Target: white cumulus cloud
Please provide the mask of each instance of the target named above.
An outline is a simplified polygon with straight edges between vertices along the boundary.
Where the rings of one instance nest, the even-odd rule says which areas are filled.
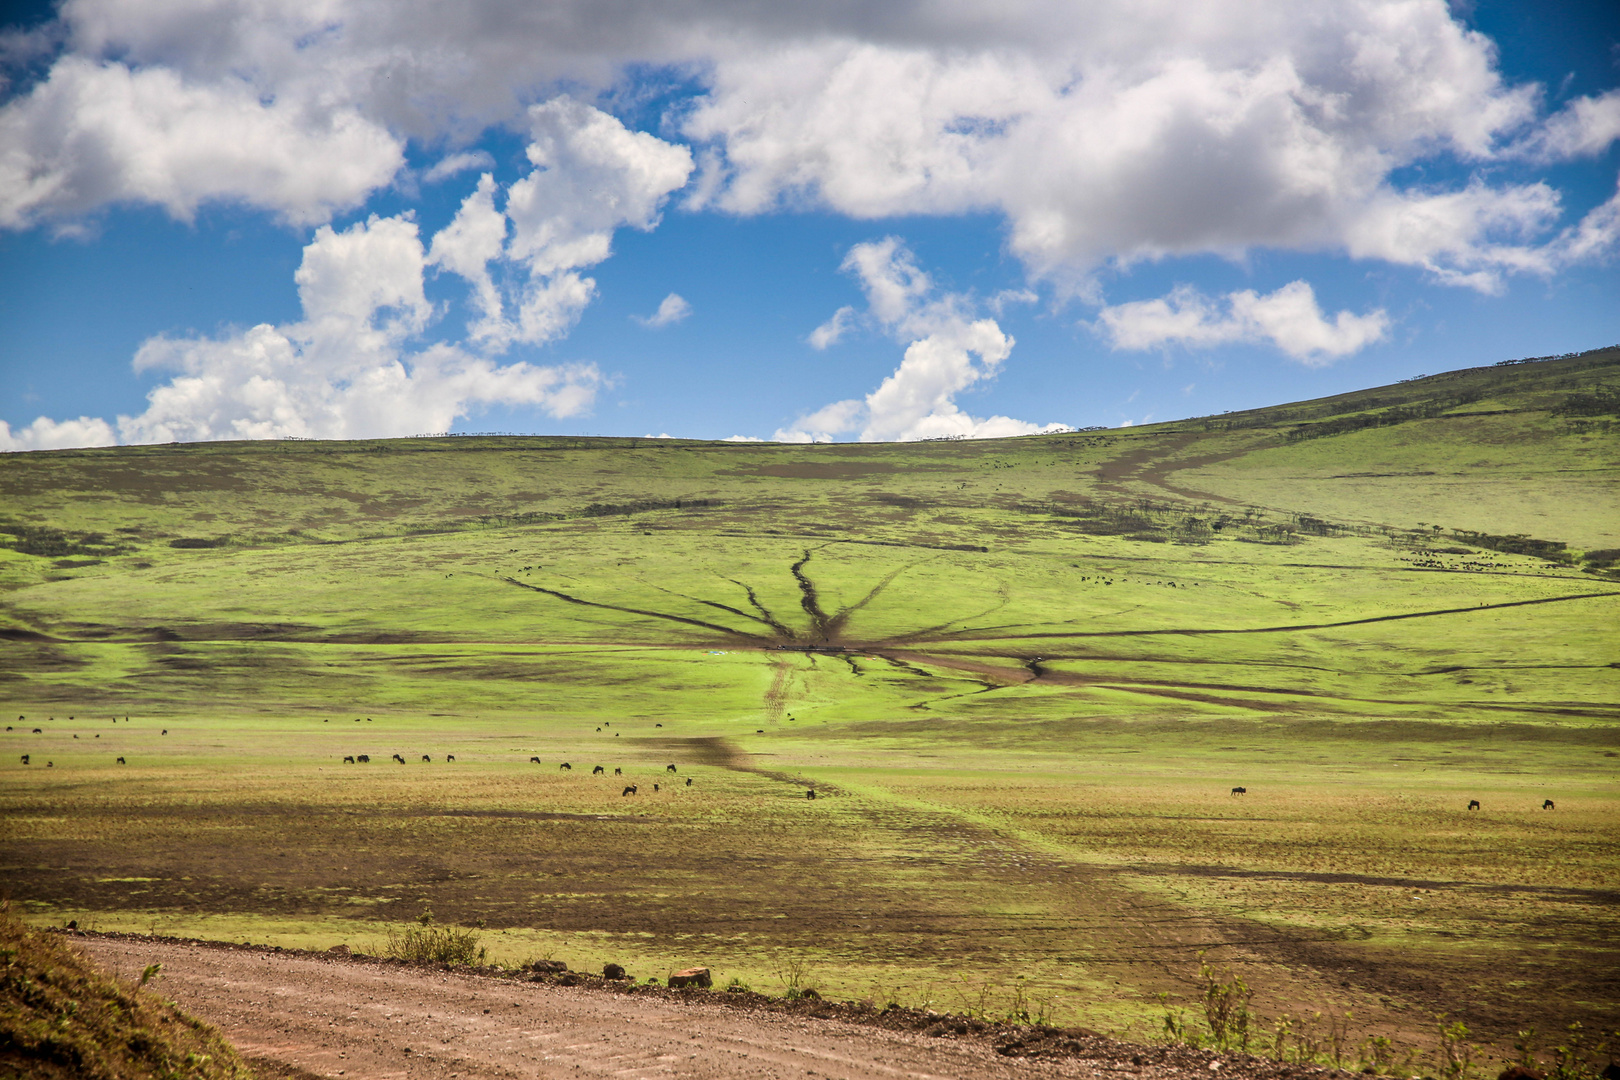
[[[867,298],[867,314],[893,336],[909,342],[899,367],[865,398],[837,401],[806,415],[774,434],[778,442],[828,441],[853,432],[861,441],[903,441],[945,437],[990,438],[1068,429],[1064,424],[1039,425],[1003,416],[977,418],[961,410],[954,398],[974,385],[994,378],[1015,344],[993,319],[974,317],[966,298],[956,293],[933,296],[934,284],[897,237],[853,246],[842,266],[859,279]]]
[[[500,365],[444,343],[413,351],[408,344],[431,314],[422,292],[424,254],[415,223],[402,217],[373,218],[342,231],[321,227],[307,248],[296,276],[304,319],[284,326],[262,324],[224,338],[152,338],[142,345],[134,361],[138,370],[168,370],[176,374],[148,394],[148,408],[140,415],[119,417],[117,430],[125,443],[287,437],[346,438],[398,436],[448,430],[457,419],[486,404],[533,405],[557,417],[577,415],[590,407],[603,377],[590,365],[544,367],[523,363]]]
[[[189,221],[203,202],[214,200],[234,201],[266,209],[294,224],[324,222],[334,211],[357,205],[397,172],[403,163],[403,142],[347,104],[308,109],[284,100],[264,100],[252,85],[229,76],[200,82],[163,67],[141,69],[69,55],[56,62],[48,77],[25,94],[0,106],[0,227],[23,228],[44,221],[67,221],[111,203],[142,202],[161,206],[176,218]]]
[[[454,221],[433,239],[428,263],[464,277],[471,286],[479,316],[469,329],[471,340],[496,353],[515,343],[541,344],[566,335],[595,296],[596,282],[580,273],[610,256],[614,231],[622,226],[653,230],[666,197],[685,184],[694,166],[688,149],[627,128],[616,117],[564,95],[530,108],[531,139],[526,155],[535,168],[504,191],[505,209],[496,207],[498,187],[490,173],[481,175],[477,189],[465,199]]]
[[[1180,286],[1166,297],[1106,306],[1099,312],[1097,326],[1115,349],[1141,350],[1172,344],[1197,347],[1244,342],[1269,342],[1292,358],[1316,367],[1353,353],[1388,337],[1389,318],[1381,308],[1361,315],[1342,310],[1329,320],[1320,308],[1310,284],[1297,280],[1265,295],[1247,289],[1227,294],[1223,305],[1190,287]]]
[[[0,420],[0,452],[61,449],[115,445],[117,441],[113,427],[103,419],[83,416],[73,420],[56,421],[41,415],[29,425],[13,430],[7,422]]]

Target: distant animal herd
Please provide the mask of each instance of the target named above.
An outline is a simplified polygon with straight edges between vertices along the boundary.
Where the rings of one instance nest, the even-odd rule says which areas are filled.
[[[367,764],[372,760],[368,754],[342,755],[342,764]],[[623,788],[622,796],[637,795],[639,786],[631,783]],[[1247,787],[1242,785],[1230,788],[1230,796],[1242,796],[1248,793]],[[1477,811],[1483,809],[1479,799],[1470,799],[1467,805],[1467,811]],[[1543,801],[1541,809],[1546,811],[1555,810],[1555,801],[1548,798]],[[559,771],[572,771],[571,762],[563,761],[558,764]],[[595,765],[592,769],[592,775],[605,775],[605,766]],[[31,754],[25,753],[20,756],[21,765],[28,766],[31,762]],[[397,752],[392,755],[392,760],[402,765],[407,763],[404,757]],[[671,762],[665,766],[665,772],[673,774],[678,772],[677,766]],[[806,789],[806,798],[813,801],[817,798],[816,789]],[[447,754],[443,756],[446,763],[456,762],[455,754]],[[531,755],[529,762],[537,765],[542,764],[541,757]],[[430,754],[422,754],[421,762],[431,763],[433,759]],[[127,764],[125,756],[119,756],[115,759],[118,766]],[[614,767],[613,776],[623,776],[622,767]],[[43,734],[43,728],[35,727],[31,729],[31,734]],[[605,722],[595,730],[601,732],[604,727],[611,727],[611,722]],[[685,778],[685,786],[693,787],[693,778]],[[9,733],[16,731],[16,726],[8,725],[5,730]],[[54,761],[47,760],[45,768],[54,768]],[[658,783],[653,783],[653,791],[658,792],[662,789]],[[168,728],[163,728],[159,734],[168,736]],[[18,723],[26,721],[26,716],[19,715]],[[128,724],[130,719],[127,715],[123,720]],[[70,722],[76,718],[69,716]],[[113,723],[119,722],[115,716]],[[357,723],[362,721],[356,718]]]

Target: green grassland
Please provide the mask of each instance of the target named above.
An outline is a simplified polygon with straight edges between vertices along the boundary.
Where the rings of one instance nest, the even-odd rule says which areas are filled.
[[[1051,1017],[1141,1033],[1194,986],[1198,953],[1254,984],[1267,1017],[1355,1014],[1357,1027],[1420,1042],[1443,1011],[1503,1046],[1521,1026],[1620,1026],[1620,571],[1620,349],[1431,377],[1332,399],[1146,427],[983,442],[801,446],[552,438],[236,443],[17,454],[0,458],[0,703],[0,871],[19,906],[38,920],[301,945],[370,947],[429,908],[440,921],[478,928],[503,963],[545,956],[657,976],[695,961],[768,990],[800,977],[830,993],[963,1009],[1034,1000]]]

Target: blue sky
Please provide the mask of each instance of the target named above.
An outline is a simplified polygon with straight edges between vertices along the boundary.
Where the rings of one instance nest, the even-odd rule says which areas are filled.
[[[1318,8],[1291,3],[996,3],[761,6],[718,0],[648,4],[485,0],[453,7],[416,3],[76,0],[22,15],[0,42],[7,78],[0,115],[0,450],[221,438],[397,436],[441,430],[815,440],[977,437],[1160,420],[1307,398],[1462,366],[1620,342],[1620,17],[1613,5],[1366,0]]]

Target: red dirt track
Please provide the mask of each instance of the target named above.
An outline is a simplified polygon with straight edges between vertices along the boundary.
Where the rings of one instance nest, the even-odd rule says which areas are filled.
[[[1143,1080],[1330,1074],[1180,1049],[1134,1047],[1092,1036],[1046,1041],[1055,1054],[1017,1056],[1042,1049],[1037,1038],[1020,1040],[1005,1027],[988,1036],[943,1037],[726,1001],[719,993],[618,992],[274,950],[81,934],[74,942],[104,967],[127,979],[155,961],[164,965],[157,991],[217,1027],[268,1075],[376,1080],[474,1080],[521,1077],[886,1078],[960,1078],[1131,1077]]]

